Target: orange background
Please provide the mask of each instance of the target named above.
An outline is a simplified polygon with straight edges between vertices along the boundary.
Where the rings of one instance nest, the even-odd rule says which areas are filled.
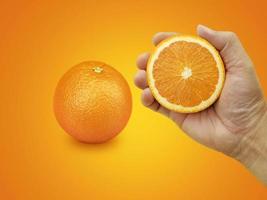
[[[199,22],[217,29],[235,31],[240,37],[253,60],[266,94],[267,90],[266,53],[267,33],[267,5],[259,1],[177,1],[172,0],[156,1],[138,1],[134,0],[114,1],[93,0],[59,1],[33,1],[2,1],[0,7],[0,93],[1,97],[0,108],[0,199],[10,200],[87,199],[93,200],[112,199],[120,200],[125,199],[206,199],[267,199],[267,189],[237,162],[221,154],[197,144],[180,131],[171,121],[144,108],[140,102],[140,91],[133,86],[132,79],[136,70],[135,65],[136,56],[141,52],[152,49],[151,36],[158,31],[174,31],[186,33],[195,33],[195,27]],[[52,109],[52,98],[57,81],[70,67],[82,61],[91,59],[104,61],[119,70],[128,79],[133,95],[133,110],[131,118],[127,126],[117,138],[105,144],[99,145],[87,145],[78,143],[69,137],[59,126],[54,117]]]

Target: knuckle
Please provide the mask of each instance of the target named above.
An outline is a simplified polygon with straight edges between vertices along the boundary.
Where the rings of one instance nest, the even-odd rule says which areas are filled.
[[[238,38],[237,34],[235,32],[229,31],[228,33],[227,31],[227,35],[229,39],[230,40],[237,40]]]
[[[137,76],[135,76],[134,79],[134,84],[137,86],[139,86],[139,81]]]

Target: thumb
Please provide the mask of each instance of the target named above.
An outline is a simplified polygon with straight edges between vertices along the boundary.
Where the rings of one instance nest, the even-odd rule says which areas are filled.
[[[198,25],[197,28],[197,32],[199,36],[205,39],[211,43],[220,53],[226,65],[227,70],[228,69],[233,65],[230,64],[234,63],[238,63],[241,60],[246,62],[244,63],[250,63],[250,60],[241,43],[239,39],[235,33],[227,31],[217,31],[202,25]]]

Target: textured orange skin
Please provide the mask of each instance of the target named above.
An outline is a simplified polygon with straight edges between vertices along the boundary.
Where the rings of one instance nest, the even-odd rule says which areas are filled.
[[[83,62],[73,67],[62,77],[57,85],[54,97],[54,110],[56,118],[63,129],[77,140],[88,143],[102,143],[116,136],[126,125],[130,117],[132,106],[132,99],[130,89],[127,82],[121,74],[113,68],[104,63],[95,61],[86,61],[88,62]],[[100,67],[102,71],[95,71],[93,67]]]

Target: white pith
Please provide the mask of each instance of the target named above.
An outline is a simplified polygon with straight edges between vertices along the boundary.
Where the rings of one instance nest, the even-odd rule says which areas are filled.
[[[187,67],[184,67],[183,71],[182,71],[181,75],[183,79],[187,79],[192,76],[192,72],[191,68]]]

